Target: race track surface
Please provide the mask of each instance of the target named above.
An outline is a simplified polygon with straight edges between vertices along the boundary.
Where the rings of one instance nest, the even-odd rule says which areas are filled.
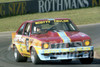
[[[100,67],[100,59],[95,58],[93,63],[91,64],[86,65],[82,64],[77,60],[74,60],[70,63],[63,63],[59,61],[55,61],[51,62],[52,61],[44,62],[42,64],[34,65],[32,63],[30,59],[30,57],[27,62],[21,62],[19,63],[15,62],[13,55],[13,51],[8,48],[11,42],[11,32],[3,32],[1,33],[0,34],[0,67]],[[90,35],[90,36],[92,39],[92,44],[96,47],[100,46],[99,43],[100,45],[100,24],[93,24],[91,25],[84,25],[78,26],[80,30],[81,31],[89,35]]]

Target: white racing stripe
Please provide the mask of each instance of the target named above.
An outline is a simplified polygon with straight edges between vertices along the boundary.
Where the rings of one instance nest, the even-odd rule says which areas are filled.
[[[63,43],[70,43],[71,41],[71,40],[67,35],[65,32],[57,32],[59,36],[60,36],[63,41]]]

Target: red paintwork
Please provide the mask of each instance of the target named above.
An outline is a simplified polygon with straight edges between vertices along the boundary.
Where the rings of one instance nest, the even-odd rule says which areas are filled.
[[[38,34],[30,35],[30,37],[36,38],[42,41],[43,42],[49,42],[56,43],[54,42],[59,43],[63,42],[63,41],[56,32],[53,32],[49,31],[48,33],[42,34]],[[80,32],[66,32],[68,31],[64,32],[68,35],[71,40],[71,42],[77,41],[90,40],[92,39],[87,35],[79,31]],[[31,23],[32,24],[33,22],[40,21],[47,21],[49,19],[43,19],[45,20],[41,19],[43,20],[33,20],[24,22],[19,28],[16,33],[17,33],[21,26],[25,23]],[[64,19],[68,20],[66,19],[70,20],[71,19],[65,18],[57,18],[54,20],[66,20]],[[33,25],[31,25],[31,26],[32,26]],[[30,31],[31,31],[31,30],[30,29]]]
[[[31,37],[33,37],[37,38],[42,41],[45,42],[54,42],[59,43],[63,42],[63,41],[56,32],[53,32],[49,31],[49,32],[45,34],[41,34],[31,35]],[[71,42],[77,41],[90,40],[90,37],[87,35],[81,32],[66,32],[66,33],[69,37],[71,40]],[[85,36],[83,38],[81,35],[81,34]]]

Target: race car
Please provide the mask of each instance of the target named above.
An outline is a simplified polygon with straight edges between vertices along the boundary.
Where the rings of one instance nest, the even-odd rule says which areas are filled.
[[[27,60],[27,58],[31,58],[32,63],[34,64],[41,63],[43,61],[51,61],[58,60],[62,62],[69,62],[73,60],[74,59],[79,59],[82,64],[91,64],[93,62],[94,52],[94,48],[91,44],[91,39],[87,34],[80,32],[76,25],[69,19],[67,18],[56,18],[54,19],[43,19],[33,20],[27,21],[23,23],[22,24],[17,31],[12,33],[12,47],[14,51],[14,57],[17,62],[26,62]]]

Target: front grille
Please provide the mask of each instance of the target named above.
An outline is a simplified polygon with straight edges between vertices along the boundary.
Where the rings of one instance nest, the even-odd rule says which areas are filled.
[[[80,42],[76,42],[68,43],[69,47],[81,47],[82,46],[82,42],[78,41]]]
[[[80,42],[76,42],[66,43],[60,43],[52,44],[48,47],[51,49],[58,48],[62,48],[75,47],[81,47],[82,46],[82,42],[78,41]]]
[[[63,43],[59,43],[57,44],[51,44],[50,48],[52,49],[57,48],[66,48],[66,45],[68,44]]]

